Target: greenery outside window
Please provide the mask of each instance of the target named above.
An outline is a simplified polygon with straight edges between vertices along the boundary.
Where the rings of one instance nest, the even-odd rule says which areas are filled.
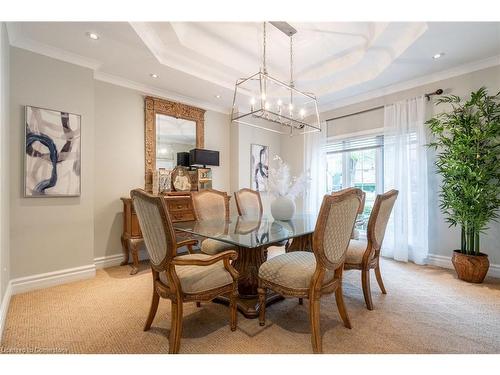
[[[356,227],[363,235],[366,231],[369,217],[377,194],[383,193],[383,136],[373,136],[368,137],[349,139],[335,142],[331,142],[326,145],[326,157],[327,163],[326,184],[328,192],[337,191],[349,187],[358,187],[366,193],[366,198],[364,210],[356,222]]]

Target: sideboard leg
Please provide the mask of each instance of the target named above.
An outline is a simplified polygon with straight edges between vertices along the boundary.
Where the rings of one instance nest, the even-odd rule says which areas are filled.
[[[132,269],[129,275],[133,275],[137,274],[139,267],[138,248],[138,244],[142,241],[138,241],[130,240],[129,239],[130,251],[132,254],[133,263],[132,265]]]
[[[123,266],[128,264],[129,262],[129,251],[127,243],[128,243],[127,239],[122,235],[121,237],[121,241],[123,254],[123,260],[120,264],[120,266]]]

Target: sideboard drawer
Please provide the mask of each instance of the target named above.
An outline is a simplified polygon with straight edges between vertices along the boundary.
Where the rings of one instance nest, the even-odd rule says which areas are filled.
[[[196,219],[192,210],[186,210],[184,211],[176,211],[170,212],[171,220],[175,222],[192,221]]]
[[[173,213],[173,212],[180,211],[185,211],[192,210],[190,202],[190,200],[186,199],[176,199],[176,200],[172,202],[168,202],[168,210]]]

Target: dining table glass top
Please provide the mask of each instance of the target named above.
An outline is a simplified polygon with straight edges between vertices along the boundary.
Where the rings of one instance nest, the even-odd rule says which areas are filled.
[[[174,227],[177,230],[213,239],[232,244],[240,247],[253,248],[266,245],[309,234],[313,232],[316,224],[317,215],[311,214],[295,214],[291,220],[287,221],[279,221],[267,215],[258,216],[232,216],[227,220],[203,220],[172,223]]]

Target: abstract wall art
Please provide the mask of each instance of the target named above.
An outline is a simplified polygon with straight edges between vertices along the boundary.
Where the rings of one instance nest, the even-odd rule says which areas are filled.
[[[250,160],[251,172],[251,189],[261,192],[267,191],[268,172],[269,166],[269,147],[264,145],[255,144],[251,144],[251,156]]]
[[[74,114],[30,106],[25,106],[25,184],[24,193],[25,197],[59,197],[80,196],[81,190],[81,116]]]

